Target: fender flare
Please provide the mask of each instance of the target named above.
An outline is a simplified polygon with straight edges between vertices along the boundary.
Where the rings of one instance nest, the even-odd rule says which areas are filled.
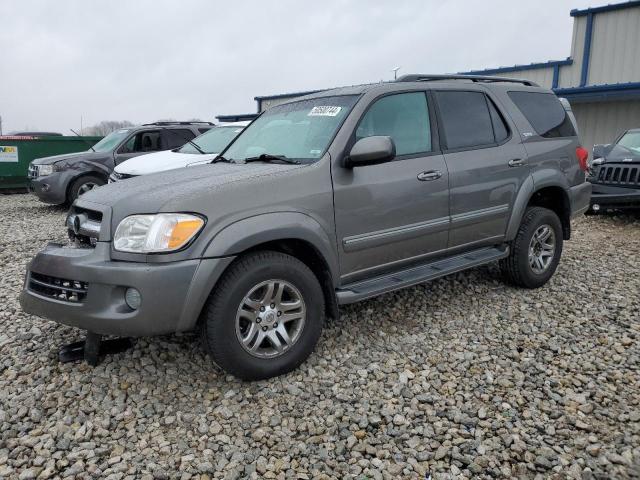
[[[339,266],[335,244],[320,223],[309,215],[299,212],[282,211],[256,215],[237,221],[225,227],[214,235],[205,248],[203,258],[235,256],[258,245],[273,241],[296,240],[307,242],[314,247],[327,264],[332,279],[335,283],[339,277]]]
[[[552,187],[560,188],[563,192],[570,212],[570,200],[567,192],[568,186],[564,175],[558,175],[558,170],[552,169],[543,169],[535,172],[527,177],[520,188],[514,202],[511,215],[508,223],[505,237],[505,241],[512,241],[516,236],[527,206],[535,193],[543,188]],[[559,176],[563,181],[559,182]]]

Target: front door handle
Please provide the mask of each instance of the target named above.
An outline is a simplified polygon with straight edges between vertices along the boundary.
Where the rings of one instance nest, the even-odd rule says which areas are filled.
[[[431,181],[436,180],[442,177],[442,172],[441,172],[437,170],[433,170],[429,171],[421,172],[421,173],[417,175],[417,179],[421,181]]]
[[[525,165],[525,161],[523,159],[517,158],[515,159],[513,159],[508,162],[509,167],[519,167]]]

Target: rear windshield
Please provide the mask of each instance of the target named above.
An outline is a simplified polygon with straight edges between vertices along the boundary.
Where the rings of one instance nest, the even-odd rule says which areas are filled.
[[[555,95],[550,93],[531,92],[521,91],[512,91],[507,93],[511,99],[527,119],[538,135],[546,138],[567,137],[577,136],[573,125],[563,106]]]

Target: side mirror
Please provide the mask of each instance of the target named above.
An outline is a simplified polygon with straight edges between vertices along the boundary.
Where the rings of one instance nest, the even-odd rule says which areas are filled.
[[[593,148],[593,153],[592,157],[593,159],[602,158],[606,156],[609,152],[611,148],[611,144],[596,144]]]
[[[345,168],[351,168],[369,165],[375,165],[391,161],[395,157],[396,153],[395,145],[391,137],[387,136],[373,136],[363,138],[357,141],[350,151],[349,156],[345,158],[344,164]]]

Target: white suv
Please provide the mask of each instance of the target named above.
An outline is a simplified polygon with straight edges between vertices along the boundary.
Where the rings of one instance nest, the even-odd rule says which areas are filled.
[[[230,142],[247,126],[249,122],[238,122],[217,126],[185,144],[180,148],[139,156],[121,163],[115,167],[109,178],[109,183],[137,176],[201,164],[209,162],[225,149]]]

